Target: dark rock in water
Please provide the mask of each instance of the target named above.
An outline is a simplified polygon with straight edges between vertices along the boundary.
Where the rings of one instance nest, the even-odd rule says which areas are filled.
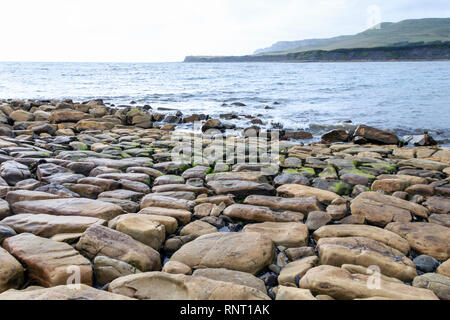
[[[356,144],[361,144],[359,145],[367,144],[367,142],[368,142],[366,138],[359,136],[357,136],[353,138],[353,142]]]
[[[283,135],[284,138],[291,139],[312,139],[313,137],[311,133],[299,130],[300,131],[285,131]]]
[[[347,131],[340,129],[336,129],[326,133],[321,137],[323,141],[330,142],[330,143],[337,142],[345,142],[348,140],[349,136],[349,135],[347,132]]]
[[[222,130],[223,128],[223,126],[220,120],[216,119],[208,119],[202,127],[202,132],[206,132],[208,130],[213,129]]]
[[[416,257],[413,261],[417,268],[418,269],[422,271],[427,273],[432,272],[434,272],[437,267],[439,266],[439,262],[434,258],[430,256],[426,255],[421,255]]]
[[[195,122],[203,120],[204,120],[208,117],[204,114],[192,114],[192,115],[185,117],[183,120],[184,123]]]
[[[275,129],[281,129],[283,128],[283,124],[282,124],[278,122],[271,122],[271,124],[274,130]]]
[[[265,106],[264,109],[266,110],[270,110],[275,108],[269,106]]]
[[[179,123],[181,122],[181,118],[179,116],[173,115],[168,115],[164,118],[163,122],[170,123]]]
[[[253,124],[258,124],[262,125],[263,123],[263,121],[257,118],[256,119],[252,119],[251,122]]]
[[[378,144],[398,144],[400,140],[399,139],[395,134],[364,125],[359,125],[355,131],[354,136],[359,136],[363,137],[368,140],[367,141]]]
[[[239,102],[234,102],[230,105],[237,106],[243,107],[247,105],[246,104]]]
[[[237,119],[238,117],[238,115],[234,113],[228,113],[224,114],[220,114],[220,118],[223,119],[229,120],[233,119]]]

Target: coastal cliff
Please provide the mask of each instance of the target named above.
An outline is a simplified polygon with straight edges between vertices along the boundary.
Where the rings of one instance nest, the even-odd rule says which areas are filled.
[[[446,60],[450,59],[450,41],[445,42],[439,42],[427,44],[420,44],[412,45],[366,48],[340,49],[327,51],[323,50],[317,50],[282,54],[234,56],[187,56],[183,62],[280,62],[339,62],[362,61],[404,61],[411,60],[415,61],[430,60]]]

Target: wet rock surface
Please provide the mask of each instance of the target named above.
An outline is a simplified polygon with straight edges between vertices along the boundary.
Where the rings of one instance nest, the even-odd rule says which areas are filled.
[[[0,124],[0,299],[264,299],[292,300],[355,299],[448,299],[450,268],[450,148],[437,146],[430,136],[412,137],[413,147],[401,147],[401,140],[390,132],[362,125],[346,130],[337,129],[325,134],[319,143],[300,143],[296,139],[310,139],[310,133],[299,130],[282,132],[276,164],[264,162],[264,153],[253,159],[249,150],[270,151],[270,131],[266,138],[255,138],[255,133],[262,133],[258,119],[248,116],[254,126],[241,133],[223,133],[231,125],[227,121],[241,115],[225,114],[219,120],[203,115],[186,116],[132,106],[113,108],[98,100],[82,103],[51,101],[16,102],[0,100],[0,110],[7,110],[6,121]],[[178,123],[198,121],[203,122],[202,145],[205,157],[172,159],[173,151],[190,149],[196,134],[177,130]],[[65,285],[70,275],[66,268],[75,266],[81,270],[81,288],[70,292]],[[223,147],[226,158],[213,152],[226,135],[237,144],[242,142],[245,148]],[[368,286],[374,274],[373,266],[379,271],[381,288]]]

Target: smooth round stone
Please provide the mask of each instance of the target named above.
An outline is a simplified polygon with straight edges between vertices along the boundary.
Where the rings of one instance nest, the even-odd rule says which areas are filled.
[[[416,257],[413,261],[417,268],[418,269],[422,271],[427,273],[432,272],[439,266],[439,262],[434,258],[430,256],[426,255],[421,255]]]

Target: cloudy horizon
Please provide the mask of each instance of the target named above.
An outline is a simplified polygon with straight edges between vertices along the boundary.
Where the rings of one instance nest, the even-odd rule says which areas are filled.
[[[0,3],[0,41],[2,48],[0,52],[0,61],[10,61],[145,62],[169,62],[182,61],[186,55],[240,55],[251,54],[257,49],[267,47],[278,41],[291,41],[312,38],[325,38],[362,32],[374,21],[373,8],[379,8],[379,19],[384,22],[396,22],[407,19],[450,17],[450,6],[447,1],[401,0],[389,2],[378,0],[318,0],[313,2],[306,0],[274,0],[268,1],[246,0],[197,0],[190,3],[181,0],[153,1],[129,0],[125,2],[116,0],[61,0],[14,0]]]

